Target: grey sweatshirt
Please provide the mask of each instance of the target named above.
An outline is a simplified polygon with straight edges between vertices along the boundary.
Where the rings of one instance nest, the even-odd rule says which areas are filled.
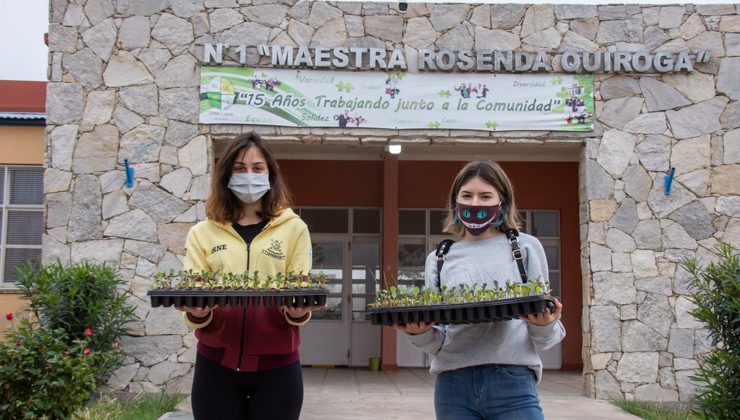
[[[565,331],[560,319],[546,326],[538,326],[517,320],[490,323],[454,325],[436,325],[431,330],[421,334],[408,336],[411,343],[433,357],[430,372],[435,373],[484,364],[500,364],[525,365],[534,370],[539,382],[542,372],[542,363],[535,348],[543,350],[554,346],[564,338]],[[502,234],[491,238],[475,241],[457,242],[451,246],[441,271],[441,284],[452,288],[462,283],[481,286],[485,282],[491,289],[495,279],[500,286],[508,282],[522,282],[508,239]],[[536,238],[522,233],[519,237],[519,244],[524,254],[525,268],[529,281],[549,280],[546,257],[542,245]],[[433,251],[426,259],[425,286],[437,287],[437,269],[436,256]]]

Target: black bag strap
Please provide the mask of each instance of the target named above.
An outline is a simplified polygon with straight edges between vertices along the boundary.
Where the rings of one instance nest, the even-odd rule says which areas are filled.
[[[523,253],[519,246],[518,241],[519,233],[517,229],[510,229],[505,232],[512,249],[512,255],[517,264],[522,283],[527,283],[528,279],[524,265],[523,258]],[[448,253],[451,246],[455,241],[450,239],[446,239],[439,243],[435,252],[437,260],[437,287],[441,287],[441,279],[440,275],[444,262],[444,256]]]
[[[444,263],[444,256],[448,253],[451,246],[455,241],[450,239],[445,239],[439,243],[436,250],[437,264],[437,288],[440,288],[441,284],[441,279],[440,277],[441,269]]]
[[[527,283],[528,278],[524,267],[522,250],[519,248],[518,239],[519,233],[517,229],[510,229],[505,232],[510,244],[512,249],[512,253],[513,257],[517,264],[520,275],[523,283]]]

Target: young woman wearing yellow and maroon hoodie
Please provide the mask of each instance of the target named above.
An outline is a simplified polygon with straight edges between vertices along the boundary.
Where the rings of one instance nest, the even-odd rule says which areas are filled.
[[[198,343],[192,394],[192,405],[195,418],[256,419],[298,419],[303,401],[303,387],[298,348],[300,343],[299,327],[308,322],[314,308],[250,307],[183,308],[186,325],[194,328]],[[255,133],[237,136],[215,165],[212,175],[212,189],[206,205],[207,219],[191,228],[187,238],[184,270],[237,273],[258,271],[261,276],[292,272],[308,274],[311,267],[311,242],[306,224],[290,209],[291,199],[276,162],[267,144]]]

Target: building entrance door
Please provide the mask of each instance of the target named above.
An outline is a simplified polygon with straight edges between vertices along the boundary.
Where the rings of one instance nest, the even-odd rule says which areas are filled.
[[[329,292],[326,308],[318,311],[314,311],[310,322],[301,328],[301,360],[303,365],[348,365],[350,354],[350,331],[349,302],[351,298],[351,279],[349,267],[349,235],[315,235],[312,240],[313,263],[311,273],[315,275],[321,273],[327,277],[327,288]]]
[[[308,224],[311,231],[313,257],[312,274],[322,273],[328,278],[327,287],[329,291],[326,308],[313,313],[312,320],[301,329],[301,361],[305,365],[367,366],[370,358],[380,357],[380,327],[372,325],[366,314],[367,303],[373,303],[380,278],[380,209],[316,208],[300,208],[300,214]]]

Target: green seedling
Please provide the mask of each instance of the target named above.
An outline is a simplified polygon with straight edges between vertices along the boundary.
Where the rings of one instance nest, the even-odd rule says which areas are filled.
[[[524,283],[505,283],[501,285],[494,279],[492,288],[488,288],[487,282],[480,286],[476,285],[461,284],[456,287],[443,286],[439,289],[428,287],[422,288],[416,287],[392,286],[388,289],[377,290],[375,303],[367,305],[371,308],[403,307],[410,306],[429,306],[436,305],[495,301],[507,299],[549,294],[551,290],[548,283],[540,279]]]

